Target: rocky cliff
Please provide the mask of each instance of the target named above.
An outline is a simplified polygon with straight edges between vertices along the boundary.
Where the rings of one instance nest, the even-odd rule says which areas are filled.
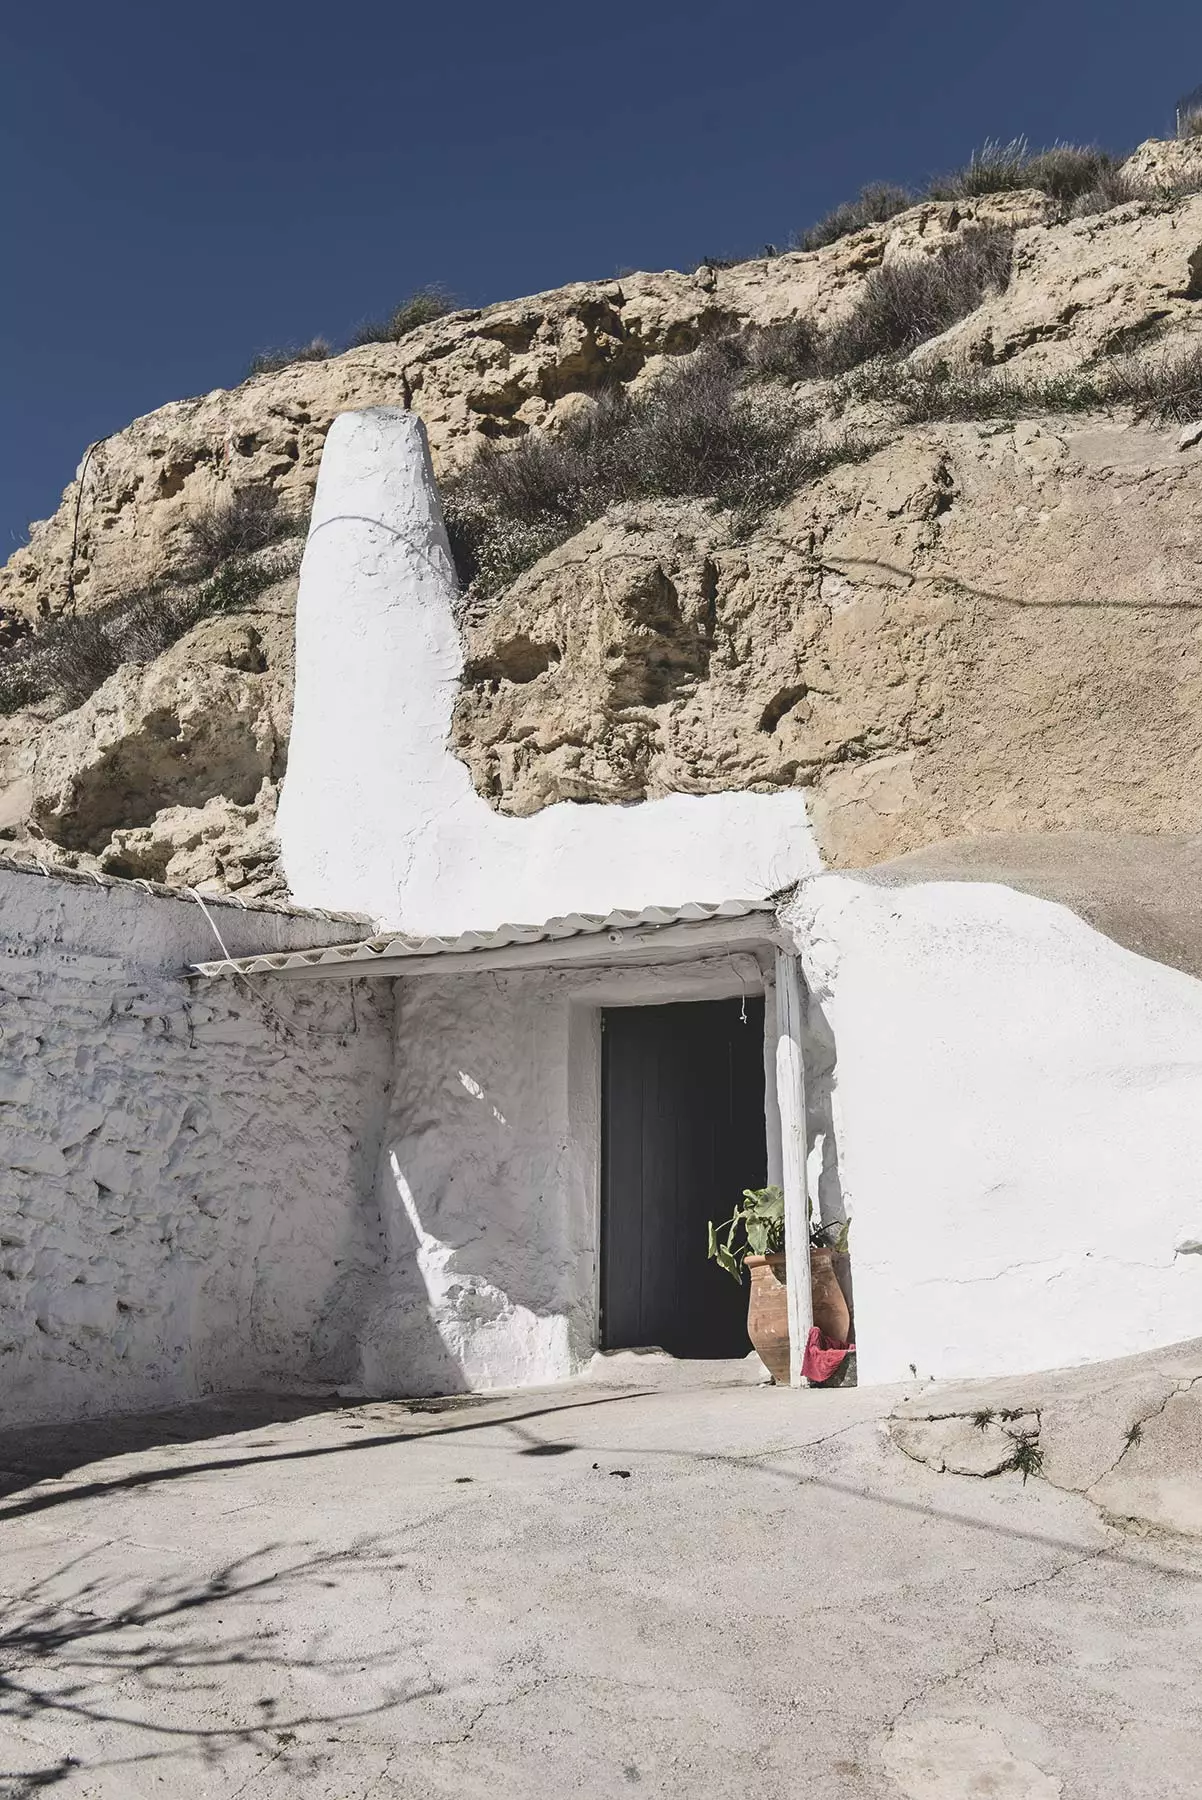
[[[376,404],[411,406],[424,419],[443,482],[508,448],[565,441],[616,396],[645,397],[711,346],[763,342],[778,327],[829,346],[881,296],[883,274],[942,262],[986,233],[1007,242],[1006,278],[988,283],[963,317],[839,371],[830,354],[776,369],[771,401],[823,442],[855,443],[855,454],[827,454],[753,517],[704,495],[670,491],[608,503],[501,586],[469,596],[456,744],[482,794],[519,815],[559,800],[628,801],[666,792],[805,785],[829,860],[859,866],[957,836],[1058,829],[1155,832],[1202,830],[1198,742],[1202,423],[1194,425],[1190,356],[1202,347],[1202,194],[1202,149],[1152,143],[1131,159],[1134,195],[1073,218],[1045,192],[1024,190],[920,204],[820,249],[687,273],[638,274],[445,317],[392,344],[372,344],[162,408],[91,449],[57,511],[0,572],[0,653],[21,669],[57,642],[58,671],[91,619],[104,653],[39,684],[12,682],[0,732],[0,835],[50,861],[260,894],[283,891],[271,831],[287,748],[297,541],[283,530],[233,544],[233,561],[196,561],[204,524],[253,498],[264,515],[303,524],[327,427],[340,411]]]

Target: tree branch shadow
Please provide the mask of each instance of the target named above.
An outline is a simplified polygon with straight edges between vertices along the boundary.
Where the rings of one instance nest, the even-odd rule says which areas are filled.
[[[270,1545],[228,1562],[206,1577],[165,1574],[131,1591],[114,1576],[87,1576],[95,1546],[6,1596],[6,1623],[0,1631],[0,1726],[74,1727],[111,1736],[113,1729],[131,1734],[131,1749],[86,1765],[88,1772],[185,1756],[213,1768],[246,1749],[297,1764],[312,1754],[298,1739],[305,1729],[340,1727],[446,1691],[440,1684],[387,1686],[379,1699],[368,1705],[324,1711],[287,1709],[272,1694],[247,1703],[259,1716],[210,1724],[187,1719],[186,1709],[221,1693],[221,1673],[235,1668],[256,1671],[263,1683],[283,1685],[295,1670],[337,1676],[386,1669],[394,1661],[391,1652],[337,1654],[322,1631],[302,1656],[285,1648],[281,1632],[258,1617],[263,1607],[294,1606],[305,1593],[338,1588],[340,1575],[395,1569],[396,1557],[377,1539],[364,1539],[344,1550],[285,1556],[280,1546]],[[41,1769],[0,1770],[0,1800],[26,1800],[86,1769],[78,1757],[66,1754]],[[256,1609],[241,1628],[229,1616],[240,1607]]]

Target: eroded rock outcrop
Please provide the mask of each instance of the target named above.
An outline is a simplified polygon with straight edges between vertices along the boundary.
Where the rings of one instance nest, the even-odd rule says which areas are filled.
[[[809,785],[825,854],[836,864],[859,865],[953,836],[1062,829],[1185,831],[1202,829],[1202,748],[1196,723],[1202,698],[1200,448],[1179,449],[1179,431],[1102,418],[909,428],[860,465],[832,470],[744,543],[733,542],[728,524],[699,506],[627,508],[590,527],[535,566],[468,633],[468,663],[455,738],[480,790],[507,812],[528,813],[559,799],[629,801],[669,792]]]
[[[824,429],[862,431],[874,453],[828,472],[740,539],[729,515],[697,501],[623,504],[551,552],[466,625],[467,668],[454,739],[480,791],[502,810],[525,815],[556,800],[628,801],[665,792],[808,786],[826,855],[842,865],[872,862],[954,836],[1053,829],[1187,831],[1202,828],[1197,783],[1199,448],[1189,434],[1122,412],[908,427],[869,394],[850,402],[819,381],[794,390]],[[804,317],[821,334],[848,318],[874,269],[937,254],[982,227],[1016,232],[1009,286],[915,354],[1042,381],[1139,349],[1161,356],[1202,340],[1202,198],[1164,193],[1064,223],[1042,192],[924,203],[818,251],[587,284],[437,320],[395,344],[371,345],[159,409],[92,449],[57,512],[0,571],[0,626],[13,642],[69,603],[87,614],[186,576],[191,522],[231,494],[263,490],[290,514],[308,507],[327,428],[340,411],[378,404],[410,406],[423,418],[444,479],[490,445],[559,428],[616,383],[644,392],[674,360],[715,336]],[[0,835],[51,859],[180,881],[279,892],[270,834],[290,723],[294,574],[248,606],[197,626],[153,662],[124,666],[77,708],[51,698],[0,722]],[[1136,181],[1171,187],[1200,173],[1198,144],[1144,145],[1127,166]]]

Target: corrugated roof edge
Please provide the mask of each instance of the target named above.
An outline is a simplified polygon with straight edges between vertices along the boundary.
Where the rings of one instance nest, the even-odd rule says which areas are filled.
[[[159,898],[195,904],[193,889],[142,879],[133,879],[74,869],[11,853],[0,853],[0,870],[85,886],[134,890]],[[371,925],[369,916],[352,912],[307,908],[265,898],[241,898],[235,894],[204,889],[200,891],[206,906],[228,907],[237,910],[355,925]]]
[[[440,955],[453,955],[649,927],[708,922],[776,912],[776,901],[736,899],[719,902],[688,902],[672,907],[649,906],[638,910],[616,909],[605,915],[570,914],[538,925],[504,924],[490,931],[468,931],[453,937],[395,932],[356,942],[195,964],[194,973],[211,977],[232,974],[267,974],[284,970]]]

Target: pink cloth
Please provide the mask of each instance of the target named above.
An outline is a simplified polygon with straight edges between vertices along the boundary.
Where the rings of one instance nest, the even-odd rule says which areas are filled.
[[[846,1358],[855,1348],[854,1342],[841,1345],[831,1342],[816,1325],[809,1330],[802,1362],[802,1376],[811,1382],[822,1383],[830,1379]]]

